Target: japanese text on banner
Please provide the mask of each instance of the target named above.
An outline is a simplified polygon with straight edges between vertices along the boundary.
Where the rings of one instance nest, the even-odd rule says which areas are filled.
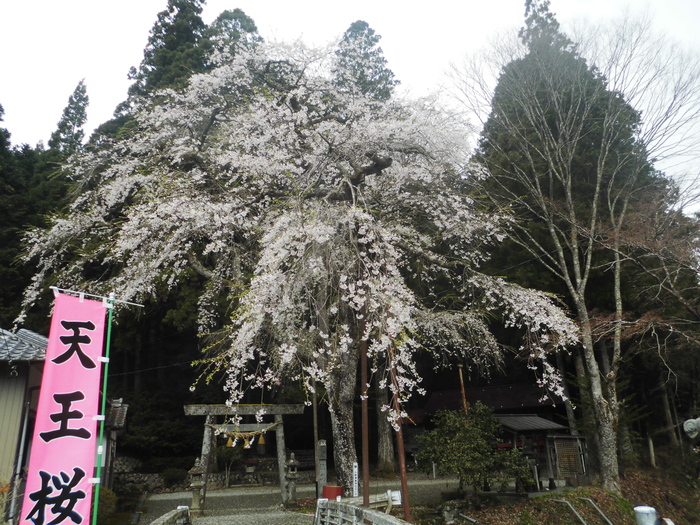
[[[22,514],[22,524],[57,525],[61,523],[89,524],[92,490],[91,480],[95,464],[96,437],[101,367],[100,362],[103,346],[106,310],[104,303],[58,293],[51,323],[45,365],[42,380]]]

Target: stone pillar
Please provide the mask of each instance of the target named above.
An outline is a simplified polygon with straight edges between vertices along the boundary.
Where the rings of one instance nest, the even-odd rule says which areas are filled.
[[[285,471],[286,465],[286,454],[282,415],[280,414],[275,414],[275,423],[279,423],[277,427],[275,427],[277,450],[278,465],[280,486],[282,495],[282,502],[285,506],[288,501],[288,495],[286,489],[286,475]]]
[[[317,498],[320,498],[322,495],[323,486],[327,485],[327,447],[326,440],[318,440],[318,459],[319,467],[317,485]]]
[[[214,429],[212,426],[215,422],[215,415],[208,414],[206,418],[201,454],[201,467],[203,468],[202,481],[202,505],[204,505],[206,500],[207,485],[209,473],[211,472],[211,465],[214,458],[214,452],[213,448],[214,438]]]

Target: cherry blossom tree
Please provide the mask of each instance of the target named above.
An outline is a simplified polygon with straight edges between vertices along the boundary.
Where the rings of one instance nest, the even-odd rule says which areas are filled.
[[[300,45],[259,45],[230,56],[220,54],[212,71],[193,76],[184,91],[165,90],[138,114],[139,129],[131,138],[101,144],[73,159],[70,169],[81,190],[67,215],[54,218],[52,228],[29,233],[27,258],[37,260],[39,270],[24,300],[28,309],[48,281],[98,294],[113,290],[123,300],[141,300],[175,287],[191,269],[207,279],[198,302],[201,334],[219,334],[209,340],[206,374],[224,369],[229,403],[240,402],[248,388],[266,388],[297,379],[310,391],[314,380],[327,391],[333,431],[335,462],[340,483],[348,487],[356,455],[352,414],[360,343],[365,344],[374,372],[387,371],[378,381],[402,402],[421,387],[415,357],[423,349],[439,352],[474,368],[498,361],[502,350],[486,324],[496,314],[523,332],[522,351],[528,353],[544,384],[557,389],[557,375],[546,359],[547,353],[575,342],[578,330],[551,297],[479,273],[485,246],[503,239],[500,224],[506,217],[478,215],[463,189],[466,178],[483,176],[483,170],[467,161],[464,123],[427,101],[382,100],[340,87],[334,78],[341,65],[332,49],[309,49]],[[392,424],[402,415],[393,405],[384,407]],[[218,318],[221,302],[227,303],[231,318]]]

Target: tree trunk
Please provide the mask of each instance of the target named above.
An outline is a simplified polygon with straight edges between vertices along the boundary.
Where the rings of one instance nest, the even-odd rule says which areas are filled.
[[[637,452],[635,449],[632,438],[632,431],[626,417],[620,417],[619,420],[618,439],[621,463],[621,474],[624,475],[625,468],[629,465],[633,465],[637,463],[638,457]],[[621,413],[625,414],[624,408],[621,409]]]
[[[588,378],[593,411],[596,419],[596,429],[599,445],[598,456],[601,481],[604,488],[612,493],[620,495],[621,491],[619,476],[619,467],[617,451],[617,405],[614,379],[607,382],[608,390],[612,387],[613,391],[609,392],[611,399],[606,398],[601,379],[601,372],[595,354],[590,320],[584,301],[577,299],[576,306],[582,333],[583,356]]]
[[[678,449],[682,458],[684,454],[684,447],[682,446],[683,440],[683,435],[681,429],[681,425],[679,424],[679,420],[676,408],[676,404],[672,401],[671,402],[672,420],[674,424],[674,429],[676,434],[678,445]]]
[[[621,495],[621,491],[619,475],[619,465],[617,453],[617,442],[616,423],[607,401],[603,397],[593,396],[597,400],[594,404],[597,412],[598,428],[598,432],[600,443],[599,457],[601,472],[600,474],[603,487],[610,492],[617,495]]]
[[[334,453],[333,455],[338,484],[343,487],[344,495],[348,495],[352,488],[353,478],[353,464],[357,462],[357,455],[355,446],[352,402],[349,404],[343,401],[333,402],[333,406],[330,409],[331,423],[333,438]],[[338,398],[345,398],[347,393],[341,390],[351,390],[354,398],[354,381],[352,385],[341,385]]]
[[[393,437],[393,430],[386,417],[387,413],[382,411],[382,407],[389,405],[388,391],[379,387],[380,378],[384,375],[382,369],[382,373],[379,372],[375,374],[374,386],[376,395],[375,402],[377,422],[378,440],[378,459],[377,466],[379,474],[383,476],[391,477],[396,474],[397,468]]]
[[[653,441],[653,440],[647,428],[647,441],[649,453],[650,463],[653,468],[657,468],[655,452]]]
[[[598,457],[598,452],[600,448],[599,440],[597,432],[595,432],[596,424],[588,378],[583,360],[583,351],[580,347],[573,351],[573,359],[576,372],[582,414],[580,427],[589,442],[588,448],[590,465],[592,470],[599,471],[600,467]]]
[[[145,353],[143,339],[143,330],[136,330],[136,343],[134,346],[134,359],[133,368],[134,372],[133,377],[133,391],[137,394],[142,391],[142,369],[144,368],[142,364],[142,358]]]
[[[355,445],[354,414],[354,405],[357,377],[358,347],[354,345],[348,351],[340,356],[336,371],[332,374],[332,378],[326,386],[329,399],[329,409],[333,439],[333,455],[338,484],[343,487],[344,494],[348,496],[352,489],[353,477],[353,464],[357,462],[357,453]]]
[[[678,448],[679,444],[675,431],[674,419],[671,410],[666,385],[662,378],[660,382],[660,391],[662,404],[666,426],[666,433],[670,443],[673,447]]]

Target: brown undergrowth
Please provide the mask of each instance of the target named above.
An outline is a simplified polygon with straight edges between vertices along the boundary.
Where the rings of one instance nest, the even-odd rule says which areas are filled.
[[[480,525],[557,525],[580,524],[578,519],[566,504],[555,500],[567,500],[589,525],[605,524],[605,522],[585,498],[591,499],[614,525],[632,525],[636,523],[633,510],[635,506],[644,505],[656,508],[660,517],[668,517],[677,525],[692,525],[700,523],[700,503],[697,480],[680,472],[658,469],[639,469],[627,472],[622,481],[623,497],[617,497],[596,486],[581,487],[558,493],[548,493],[532,498],[524,498],[505,502],[493,496],[486,497],[480,511],[463,504],[459,510],[455,524],[466,524],[471,522],[458,514],[477,520]],[[417,507],[413,510],[414,524],[419,525],[440,525],[444,523],[438,507]]]
[[[700,525],[700,479],[698,475],[698,456],[686,450],[683,454],[676,453],[658,453],[659,468],[628,468],[621,480],[622,496],[617,498],[597,485],[566,489],[561,492],[544,492],[530,499],[525,496],[504,498],[488,493],[483,496],[481,510],[475,510],[470,501],[458,500],[432,506],[412,506],[413,524],[418,525],[441,525],[445,523],[441,513],[442,507],[446,505],[458,508],[455,525],[464,525],[473,523],[458,514],[477,520],[479,525],[581,525],[579,521],[567,505],[554,500],[568,500],[589,525],[602,525],[606,523],[585,498],[591,499],[614,525],[635,525],[634,507],[643,505],[655,508],[659,516],[669,518],[677,525]],[[314,513],[316,499],[299,500],[298,511]],[[403,520],[403,508],[395,507],[392,514]]]

